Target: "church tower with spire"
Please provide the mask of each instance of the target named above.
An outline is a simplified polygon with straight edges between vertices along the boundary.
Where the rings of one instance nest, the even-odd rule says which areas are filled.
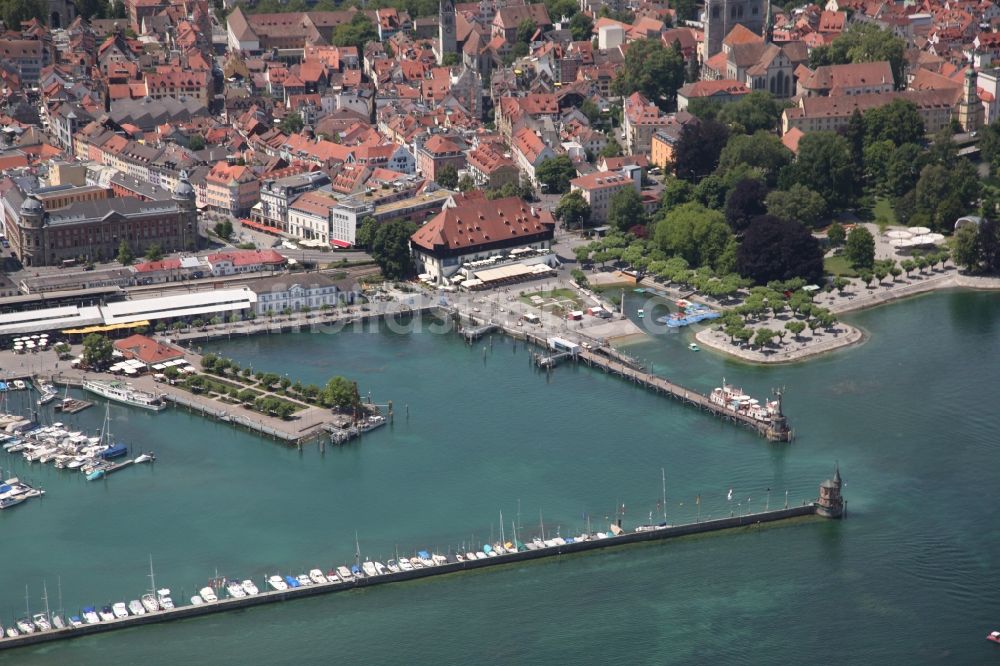
[[[957,119],[964,132],[971,132],[979,130],[984,124],[984,109],[978,95],[978,80],[975,68],[975,57],[968,67],[965,75],[963,93],[957,109]]]
[[[764,35],[765,25],[766,0],[705,0],[704,13],[702,17],[705,33],[703,60],[706,60],[722,50],[722,42],[732,29],[737,25],[742,25],[755,34]]]

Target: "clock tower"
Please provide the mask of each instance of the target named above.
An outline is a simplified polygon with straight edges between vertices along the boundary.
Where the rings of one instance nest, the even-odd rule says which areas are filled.
[[[455,22],[456,24],[454,0],[439,0],[439,40],[438,63],[442,64],[446,53],[457,53]]]

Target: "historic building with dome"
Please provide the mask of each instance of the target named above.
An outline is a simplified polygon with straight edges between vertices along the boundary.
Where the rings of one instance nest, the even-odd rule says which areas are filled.
[[[143,255],[150,246],[158,244],[164,253],[196,248],[198,238],[197,227],[196,194],[186,175],[182,174],[170,198],[147,201],[129,197],[112,198],[108,190],[94,186],[41,188],[32,192],[25,192],[12,182],[2,198],[3,225],[13,253],[25,267],[59,265],[68,260],[107,261],[117,256],[122,240],[136,256]]]

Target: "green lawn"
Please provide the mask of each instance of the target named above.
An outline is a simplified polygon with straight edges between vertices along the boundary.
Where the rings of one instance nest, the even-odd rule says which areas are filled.
[[[894,210],[889,200],[885,198],[878,198],[875,203],[873,210],[876,220],[881,218],[887,220],[891,226],[899,223],[898,222]]]
[[[835,255],[824,259],[824,271],[828,274],[835,276],[850,277],[858,277],[858,273],[851,265],[843,255]]]

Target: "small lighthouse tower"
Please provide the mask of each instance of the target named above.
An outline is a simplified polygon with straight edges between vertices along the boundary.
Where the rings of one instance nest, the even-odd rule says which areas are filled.
[[[844,501],[841,493],[842,481],[838,465],[835,469],[835,473],[832,479],[824,480],[820,486],[820,492],[818,501],[816,505],[816,514],[828,518],[842,518],[844,510]]]

